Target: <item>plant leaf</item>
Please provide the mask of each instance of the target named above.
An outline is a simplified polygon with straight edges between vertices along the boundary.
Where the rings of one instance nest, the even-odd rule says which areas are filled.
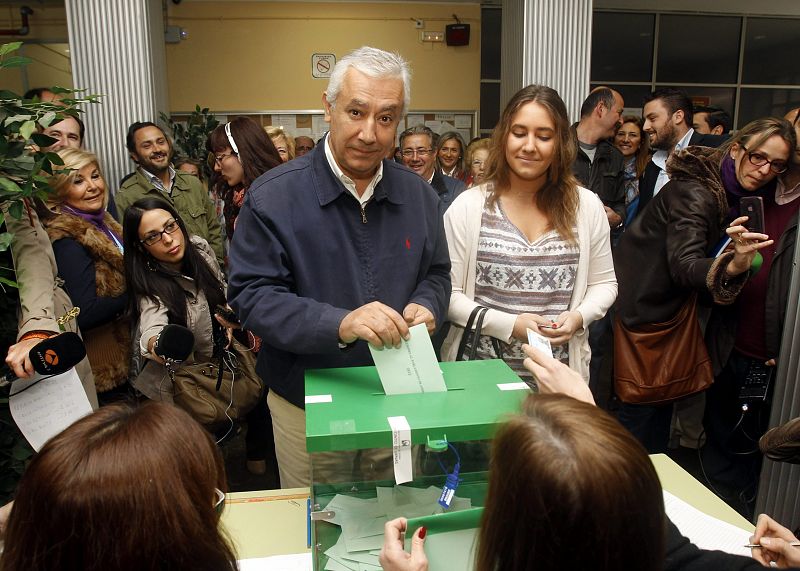
[[[4,44],[0,47],[0,56],[2,56],[17,50],[22,46],[22,42],[12,42]]]
[[[25,140],[30,139],[31,135],[36,129],[36,122],[32,120],[23,122],[19,129],[20,134]]]
[[[9,208],[9,212],[14,218],[18,220],[22,218],[23,212],[23,201],[15,201],[11,203]]]
[[[0,61],[0,68],[8,68],[21,67],[31,63],[32,60],[29,58],[21,56],[13,56]]]

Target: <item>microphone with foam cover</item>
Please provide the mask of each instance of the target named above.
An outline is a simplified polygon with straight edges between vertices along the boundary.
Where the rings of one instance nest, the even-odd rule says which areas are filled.
[[[46,339],[38,343],[29,351],[28,355],[35,372],[41,375],[55,375],[64,373],[78,364],[86,355],[85,347],[80,337],[75,332],[65,332]],[[11,371],[3,377],[4,385],[13,382],[19,378]]]
[[[154,353],[168,361],[180,363],[190,356],[194,348],[194,334],[187,328],[179,325],[169,324],[164,327],[159,335],[154,348]]]

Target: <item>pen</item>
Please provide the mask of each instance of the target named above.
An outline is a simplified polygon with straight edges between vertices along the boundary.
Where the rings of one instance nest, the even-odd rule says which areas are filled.
[[[758,544],[747,544],[743,547],[752,549],[755,548],[762,548],[762,546]],[[800,547],[800,541],[796,541],[787,543],[791,546],[796,547]]]

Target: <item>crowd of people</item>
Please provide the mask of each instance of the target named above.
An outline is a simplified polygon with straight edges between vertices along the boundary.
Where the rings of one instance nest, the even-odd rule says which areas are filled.
[[[749,497],[756,486],[760,453],[741,454],[768,428],[770,391],[739,419],[739,393],[754,371],[775,371],[788,292],[800,194],[799,109],[782,118],[760,118],[731,133],[729,121],[713,107],[695,110],[686,94],[672,88],[654,92],[644,103],[642,117],[624,114],[623,94],[602,86],[588,93],[574,125],[558,92],[543,85],[526,86],[509,100],[491,137],[466,142],[458,132],[436,133],[422,124],[397,132],[411,99],[410,67],[399,55],[363,47],[338,60],[322,99],[329,132],[317,142],[240,117],[217,127],[206,140],[211,178],[205,181],[202,161],[175,158],[171,139],[158,124],[146,121],[131,124],[124,142],[136,168],[112,194],[97,156],[83,149],[84,125],[73,116],[45,129],[68,170],[54,174],[50,199],[29,204],[29,216],[8,222],[21,299],[20,331],[5,360],[19,378],[33,373],[28,353],[37,342],[61,331],[56,320],[74,306],[88,354],[78,370],[91,405],[99,410],[48,442],[29,467],[8,520],[8,546],[0,568],[133,568],[134,538],[88,565],[101,534],[94,521],[115,530],[131,512],[157,529],[166,545],[191,531],[207,548],[185,555],[184,565],[202,569],[236,568],[230,545],[218,531],[217,494],[227,489],[218,451],[241,422],[247,429],[247,469],[263,474],[274,454],[282,487],[310,486],[311,469],[305,446],[304,375],[307,369],[371,365],[369,347],[399,346],[414,325],[425,324],[441,360],[463,360],[468,342],[474,358],[501,358],[537,392],[499,432],[492,448],[489,492],[479,538],[477,569],[547,568],[666,569],[756,568],[762,563],[800,566],[800,557],[783,547],[795,537],[769,518],[760,519],[753,541],[764,541],[751,560],[704,553],[686,542],[664,515],[660,484],[646,453],[666,451],[670,443],[713,451],[707,462],[727,488]],[[622,334],[654,331],[691,305],[691,323],[710,339],[704,349],[716,382],[710,388],[663,401],[600,402],[599,394],[612,390]],[[425,569],[424,530],[415,534],[410,555],[402,550],[403,519],[388,523],[381,561],[386,569]],[[192,381],[212,395],[226,385],[221,409],[202,412],[183,387],[192,364]],[[53,520],[53,532],[36,525],[42,497],[52,497],[47,509],[73,511]],[[178,327],[193,339],[189,356],[175,357],[167,343]],[[740,198],[756,196],[764,206],[759,227],[740,205]],[[47,487],[55,470],[68,470],[67,457],[95,468],[59,476],[60,487]],[[182,497],[177,520],[159,511],[176,486]],[[528,347],[529,331],[550,341],[552,358]],[[234,379],[256,379],[258,394],[246,399]],[[592,484],[604,470],[613,486],[602,490]],[[482,310],[480,336],[466,330]],[[153,463],[129,468],[118,459]],[[156,498],[136,502],[146,488]],[[569,547],[577,535],[583,548]]]

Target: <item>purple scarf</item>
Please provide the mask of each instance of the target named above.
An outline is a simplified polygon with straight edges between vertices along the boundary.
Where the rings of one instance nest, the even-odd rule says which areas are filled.
[[[63,203],[61,207],[62,212],[65,212],[83,219],[96,227],[101,231],[122,251],[122,246],[121,237],[117,236],[105,223],[105,210],[101,209],[93,213],[84,211],[73,207]]]
[[[726,194],[729,206],[729,215],[731,219],[739,216],[739,199],[744,196],[761,196],[765,201],[770,200],[774,200],[777,177],[760,188],[753,191],[746,190],[740,185],[736,176],[735,165],[734,159],[727,153],[722,162],[721,169],[721,178]]]

